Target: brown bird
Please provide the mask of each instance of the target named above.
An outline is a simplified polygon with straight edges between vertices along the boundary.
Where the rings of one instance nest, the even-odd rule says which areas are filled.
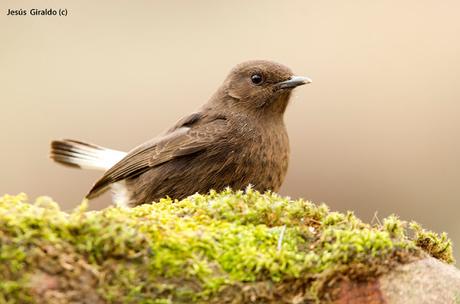
[[[234,189],[243,189],[250,184],[259,191],[273,190],[277,191],[281,186],[288,168],[289,152],[289,143],[283,117],[290,98],[292,89],[311,82],[310,78],[294,76],[290,69],[280,64],[268,61],[257,60],[245,62],[236,66],[208,102],[197,111],[181,119],[171,128],[163,134],[135,148],[127,153],[73,140],[60,140],[51,142],[51,158],[60,163],[86,169],[94,169],[106,171],[102,178],[97,181],[87,195],[88,199],[95,198],[110,188],[114,194],[114,203],[133,206],[145,203],[150,203],[166,196],[177,199],[181,199],[198,192],[205,193],[212,189],[220,191],[227,187]]]

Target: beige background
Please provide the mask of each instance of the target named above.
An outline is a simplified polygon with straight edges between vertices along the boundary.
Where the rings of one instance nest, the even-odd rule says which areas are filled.
[[[456,243],[460,243],[458,216],[460,209],[460,1],[332,1],[85,1],[1,1],[0,6],[0,91],[1,113],[0,145],[0,193],[27,192],[32,198],[44,194],[54,197],[67,209],[73,208],[100,174],[61,167],[47,159],[49,141],[54,138],[75,138],[126,150],[154,136],[206,101],[235,63],[250,59],[272,59],[288,65],[299,74],[313,77],[314,84],[298,89],[286,115],[292,150],[290,170],[281,194],[327,202],[335,210],[353,210],[365,220],[371,220],[376,211],[379,218],[395,213],[406,219],[413,219],[436,231],[448,231]],[[5,16],[7,8],[68,8],[68,17],[32,16]],[[93,203],[94,208],[106,206],[110,198],[106,196]]]

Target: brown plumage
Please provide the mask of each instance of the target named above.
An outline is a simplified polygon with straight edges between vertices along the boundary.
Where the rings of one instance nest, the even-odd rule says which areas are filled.
[[[259,191],[278,190],[282,184],[288,167],[289,151],[288,137],[283,120],[283,116],[293,88],[311,82],[308,78],[294,76],[290,69],[277,63],[266,61],[250,61],[238,65],[232,70],[216,93],[196,112],[183,118],[165,133],[139,146],[126,154],[122,152],[108,149],[91,144],[70,140],[52,141],[51,158],[60,163],[87,168],[108,169],[86,196],[90,199],[96,197],[111,187],[116,193],[116,199],[134,205],[156,201],[165,196],[180,199],[195,193],[206,193],[211,189],[222,190],[226,187],[242,190],[250,184]]]

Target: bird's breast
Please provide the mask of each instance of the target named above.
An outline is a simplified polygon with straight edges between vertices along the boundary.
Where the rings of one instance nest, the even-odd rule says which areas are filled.
[[[263,191],[270,190],[277,191],[281,186],[284,180],[288,168],[289,156],[289,142],[287,133],[284,124],[280,126],[270,126],[269,128],[259,127],[253,127],[252,130],[248,130],[240,136],[245,137],[244,144],[240,151],[239,155],[235,155],[240,163],[241,175],[246,177],[245,182],[253,185],[258,190]]]

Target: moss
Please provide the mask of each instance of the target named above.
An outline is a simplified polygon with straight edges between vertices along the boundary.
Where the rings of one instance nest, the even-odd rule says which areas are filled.
[[[439,235],[437,233],[423,229],[418,223],[412,222],[410,225],[412,229],[415,233],[414,241],[417,246],[421,248],[425,251],[432,256],[436,258],[444,261],[448,263],[454,263],[454,260],[452,252],[452,242],[448,238],[446,232]]]
[[[284,198],[272,193],[261,194],[249,188],[245,192],[228,190],[221,193],[211,192],[207,195],[194,195],[181,201],[162,199],[159,203],[129,208],[112,207],[99,211],[86,211],[85,202],[70,214],[60,211],[58,205],[48,198],[40,198],[33,204],[28,204],[25,194],[0,197],[0,301],[27,303],[37,299],[51,302],[60,297],[70,301],[72,297],[92,297],[94,303],[188,303],[192,302],[233,303],[252,301],[277,303],[325,298],[323,283],[333,281],[339,273],[362,278],[387,271],[396,264],[410,261],[428,254],[449,263],[453,263],[451,243],[444,234],[439,236],[414,224],[409,225],[393,216],[384,220],[382,225],[371,226],[360,221],[350,212],[346,214],[330,212],[325,205],[316,205],[307,201]]]

